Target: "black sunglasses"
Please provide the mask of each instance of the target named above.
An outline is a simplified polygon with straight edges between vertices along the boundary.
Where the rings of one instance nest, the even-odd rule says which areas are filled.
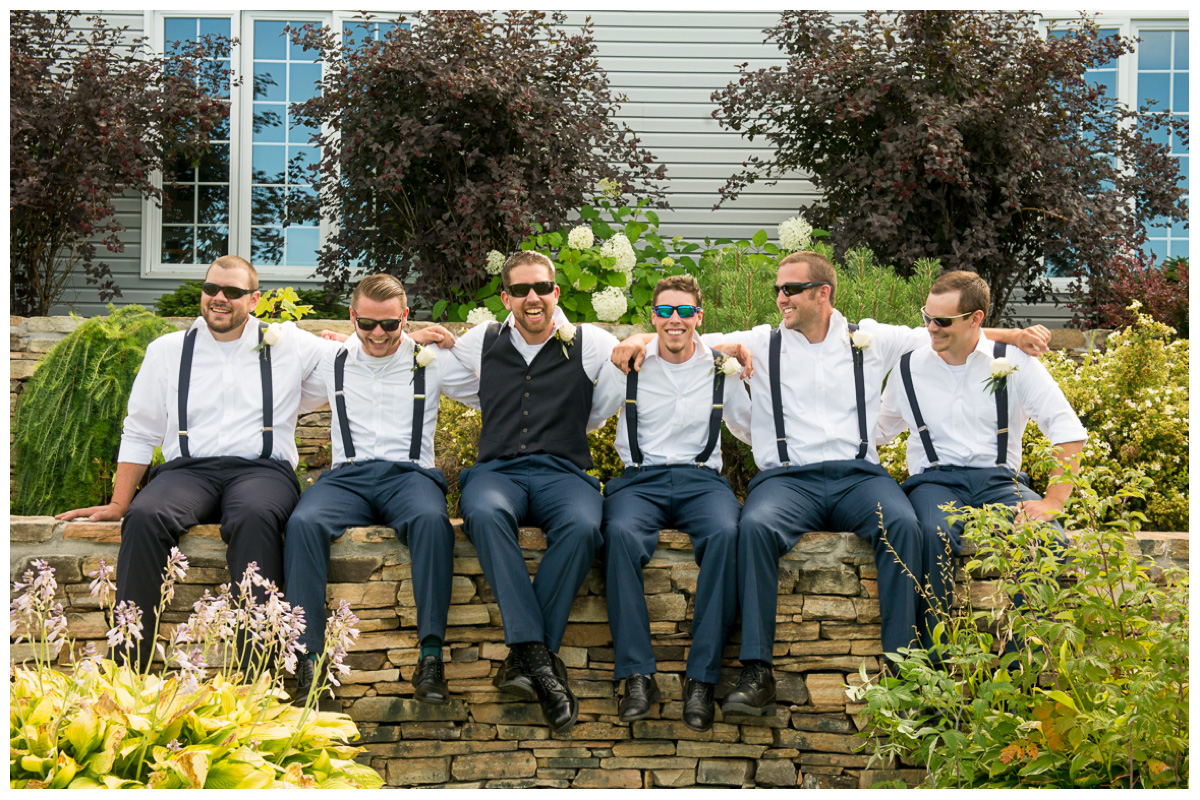
[[[653,309],[655,316],[665,319],[669,319],[676,311],[681,319],[691,318],[695,314],[703,310],[699,306],[685,305],[673,306],[664,304],[654,306]]]
[[[214,297],[219,293],[223,293],[227,300],[235,300],[239,299],[245,295],[253,293],[255,290],[242,288],[234,286],[222,286],[215,283],[205,282],[201,287],[204,294],[210,297]]]
[[[523,298],[526,297],[531,289],[539,296],[544,296],[552,294],[556,285],[554,281],[540,281],[531,283],[515,283],[507,287],[506,291],[511,296]]]
[[[790,282],[774,286],[775,293],[783,292],[786,296],[790,297],[811,288],[832,285],[828,282],[818,281],[809,281],[807,282]]]
[[[356,322],[360,330],[371,332],[377,326],[381,327],[385,332],[394,332],[399,328],[404,320],[395,318],[379,320],[355,316]]]
[[[941,317],[934,317],[927,314],[924,306],[921,309],[922,318],[925,325],[932,323],[941,328],[946,328],[953,324],[954,319],[970,316],[976,312],[967,312],[953,316]]]

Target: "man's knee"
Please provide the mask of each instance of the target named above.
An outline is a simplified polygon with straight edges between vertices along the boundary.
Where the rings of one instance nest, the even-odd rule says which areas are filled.
[[[600,549],[604,543],[598,520],[591,519],[589,515],[581,515],[567,520],[556,525],[552,531],[546,531],[548,537],[561,546],[589,548],[594,551]]]
[[[777,510],[765,503],[747,504],[743,509],[736,530],[736,540],[740,546],[755,549],[763,548],[774,545],[776,528],[779,524],[779,515]]]
[[[125,512],[121,530],[122,542],[162,542],[173,546],[175,542],[175,534],[182,533],[181,526],[165,508],[145,503],[134,502]]]

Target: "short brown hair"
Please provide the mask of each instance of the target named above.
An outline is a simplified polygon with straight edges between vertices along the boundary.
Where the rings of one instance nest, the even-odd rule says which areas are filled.
[[[507,258],[501,270],[502,284],[506,288],[509,284],[509,275],[514,268],[525,265],[534,264],[546,267],[550,271],[551,281],[555,278],[555,267],[550,258],[536,251],[528,250],[515,253]]]
[[[798,251],[790,254],[780,261],[779,267],[794,263],[805,264],[808,268],[810,280],[828,283],[831,287],[830,304],[834,303],[837,285],[837,277],[836,270],[833,265],[825,256],[813,251]]]
[[[663,291],[679,291],[691,294],[697,307],[702,307],[702,294],[699,284],[693,276],[685,274],[661,278],[656,285],[652,297],[652,305],[657,305],[659,296]]]
[[[406,293],[400,280],[393,275],[382,273],[366,277],[359,281],[352,293],[351,300],[351,306],[355,305],[362,296],[380,303],[399,298],[402,308],[407,308],[407,302]]]
[[[963,270],[955,270],[942,273],[931,285],[929,293],[938,295],[956,292],[960,292],[959,311],[964,314],[982,311],[986,316],[990,307],[990,290],[986,282],[975,272]]]
[[[226,255],[218,258],[211,264],[209,269],[214,266],[224,269],[240,269],[244,271],[249,275],[251,283],[250,287],[250,291],[257,291],[259,287],[259,282],[257,272],[250,262],[243,258],[235,255]],[[207,278],[207,269],[205,278]]]

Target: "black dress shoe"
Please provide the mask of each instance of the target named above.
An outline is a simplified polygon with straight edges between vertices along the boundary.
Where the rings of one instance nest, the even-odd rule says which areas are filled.
[[[444,662],[440,656],[431,654],[421,658],[411,682],[415,689],[414,696],[416,700],[427,703],[436,704],[444,704],[448,702],[449,694],[444,672]]]
[[[558,675],[554,665],[544,665],[538,667],[529,675],[544,717],[548,725],[554,733],[563,733],[570,729],[577,721],[579,709],[578,701],[571,691],[566,680]]]
[[[518,648],[514,647],[510,649],[508,656],[502,663],[497,674],[493,679],[494,686],[507,693],[526,701],[534,701],[538,699],[525,665],[518,653]]]
[[[722,710],[725,715],[734,714],[757,716],[776,713],[776,686],[770,665],[764,662],[756,661],[745,665],[740,672],[736,686],[725,698],[722,705]]]
[[[642,719],[648,716],[652,705],[661,699],[661,693],[655,679],[654,675],[632,674],[625,679],[625,692],[619,707],[619,719],[624,722],[629,722]]]
[[[296,682],[296,688],[292,697],[292,705],[302,707],[306,704],[307,698],[313,686],[315,674],[315,661],[306,657],[301,657],[298,661],[295,674]]]
[[[685,682],[682,720],[689,729],[701,732],[709,730],[712,726],[715,714],[714,701],[714,684],[688,678]]]

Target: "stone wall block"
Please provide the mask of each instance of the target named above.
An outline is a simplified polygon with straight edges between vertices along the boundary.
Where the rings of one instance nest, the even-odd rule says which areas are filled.
[[[466,780],[516,778],[535,776],[537,769],[536,759],[531,753],[514,752],[506,754],[502,759],[490,754],[468,754],[454,757],[451,766],[451,774],[457,780]]]
[[[773,759],[759,762],[755,770],[754,778],[756,785],[771,787],[795,787],[798,782],[799,773],[796,767],[791,761],[783,759]]]
[[[742,787],[749,782],[753,775],[754,765],[752,761],[736,760],[702,760],[698,764],[696,776],[697,783],[704,784]]]
[[[804,595],[803,611],[804,617],[808,620],[820,620],[851,621],[856,619],[857,615],[854,604],[849,598],[837,596],[817,595]]]
[[[797,582],[794,591],[798,593],[825,595],[841,595],[858,596],[861,587],[858,574],[853,568],[845,564],[839,564],[835,566],[813,569],[803,568],[799,570]]]
[[[641,771],[636,769],[596,769],[581,769],[570,786],[574,788],[603,789],[635,789],[643,787],[643,780]]]
[[[403,786],[446,783],[450,779],[450,757],[434,758],[387,759],[386,779],[389,786]]]

